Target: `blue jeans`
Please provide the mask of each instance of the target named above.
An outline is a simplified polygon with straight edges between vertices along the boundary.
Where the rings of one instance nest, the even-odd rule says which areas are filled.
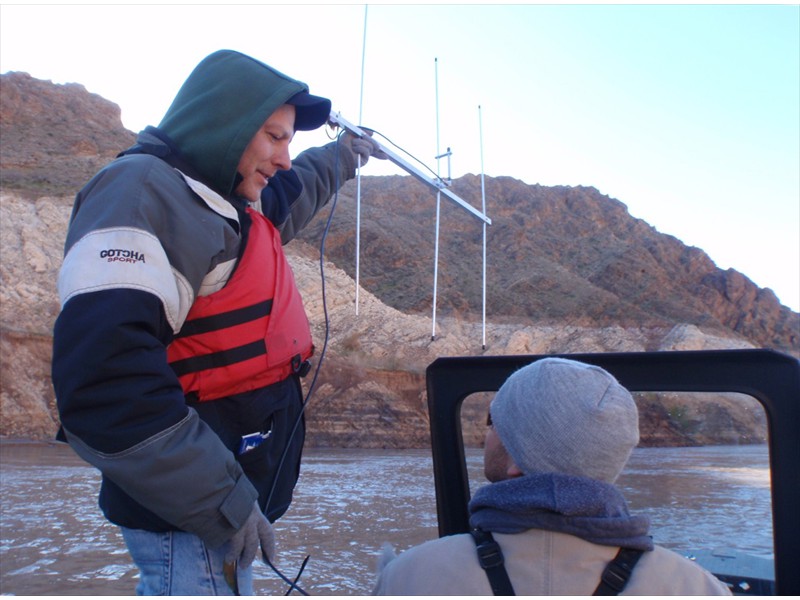
[[[225,580],[223,572],[224,552],[222,548],[214,550],[207,547],[197,536],[183,532],[171,532],[159,533],[122,527],[122,534],[132,558],[140,572],[140,580],[136,589],[137,595],[179,595],[188,596],[211,595],[234,595],[234,592]],[[238,569],[238,583],[240,595],[253,595],[252,565],[246,569]]]

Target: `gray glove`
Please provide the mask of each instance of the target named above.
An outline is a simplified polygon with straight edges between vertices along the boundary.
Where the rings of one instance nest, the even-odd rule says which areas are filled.
[[[275,537],[272,525],[261,511],[256,501],[250,514],[244,524],[236,534],[226,543],[224,560],[226,564],[232,564],[236,562],[243,568],[250,566],[254,560],[259,547],[271,563],[275,552]]]
[[[385,152],[381,151],[376,141],[372,139],[372,132],[362,128],[367,134],[367,136],[361,137],[356,137],[349,133],[346,136],[346,142],[354,153],[361,157],[360,165],[363,166],[367,163],[370,157],[373,156],[379,159],[387,159]]]

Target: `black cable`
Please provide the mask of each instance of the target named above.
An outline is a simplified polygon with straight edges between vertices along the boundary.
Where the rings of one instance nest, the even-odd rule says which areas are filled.
[[[378,131],[370,129],[370,131],[379,135],[380,136],[393,146],[418,163],[428,171],[430,172],[432,177],[440,182],[444,185],[448,183],[443,179],[422,161],[406,150],[402,147],[398,145],[385,135]]]
[[[339,188],[339,173],[340,141],[344,131],[341,131],[336,137],[334,172],[334,194],[331,204],[330,213],[321,237],[319,263],[321,279],[321,287],[324,321],[324,339],[318,362],[307,393],[286,443],[277,466],[266,504],[268,509],[276,488],[280,473],[285,463],[289,448],[301,422],[311,398],[326,354],[330,333],[330,324],[327,303],[324,266],[325,244],[332,222],[338,200]],[[291,581],[264,556],[264,561],[281,579],[290,585],[286,595],[290,594],[293,589],[297,589],[302,595],[309,595],[296,584],[310,558],[310,554],[305,559],[294,581]],[[371,132],[376,133],[392,145],[423,166],[429,171],[440,181],[445,182],[421,161],[393,142],[385,135],[377,131],[370,129]]]
[[[293,581],[291,580],[278,570],[264,554],[263,556],[263,560],[282,580],[290,586],[286,593],[284,595],[289,596],[293,589],[295,589],[302,594],[301,595],[308,596],[311,595],[297,584],[311,556],[307,555]]]
[[[436,173],[426,164],[415,156],[394,142],[384,134],[379,131],[370,128],[359,126],[359,128],[380,136],[390,144],[423,167],[429,172],[434,179],[439,181],[443,185],[448,187],[449,183]]]
[[[338,199],[339,159],[339,136],[336,141],[335,155],[336,157],[334,186],[335,190],[330,212],[320,243],[320,257],[319,261],[320,267],[323,310],[325,327],[324,341],[317,365],[308,390],[285,446],[279,462],[270,492],[266,504],[268,508],[278,482],[278,476],[284,464],[292,439],[296,433],[312,394],[326,353],[329,339],[330,327],[327,306],[324,266],[324,249],[327,236],[329,232]]]
[[[324,319],[324,340],[317,365],[307,393],[291,431],[288,437],[275,472],[272,485],[265,505],[268,509],[276,488],[280,473],[287,457],[289,448],[301,422],[307,406],[310,401],[327,349],[330,332],[330,324],[327,303],[324,266],[325,244],[331,225],[338,199],[339,189],[339,151],[340,135],[336,138],[334,170],[335,174],[334,185],[335,190],[328,219],[320,243],[320,256],[319,260],[321,280],[322,299]],[[309,595],[296,584],[310,557],[306,557],[293,583],[282,573],[264,556],[265,563],[282,579],[291,586],[285,595],[288,595],[295,588],[304,595]]]
[[[297,585],[297,584],[310,558],[310,555],[307,555],[302,564],[295,578],[291,583],[289,588],[285,594],[287,597],[291,593],[293,589],[297,589],[302,595],[310,595]]]

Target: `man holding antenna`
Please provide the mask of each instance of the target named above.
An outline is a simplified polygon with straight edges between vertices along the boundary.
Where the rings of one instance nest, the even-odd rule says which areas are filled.
[[[331,101],[309,94],[307,86],[244,54],[224,49],[205,58],[188,77],[159,125],[141,131],[136,144],[99,172],[76,196],[58,286],[62,310],[55,324],[52,374],[62,426],[60,436],[103,474],[98,504],[107,518],[118,526],[141,573],[137,594],[184,595],[252,593],[251,565],[260,547],[268,560],[275,554],[272,523],[288,509],[298,476],[304,437],[302,378],[307,372],[314,347],[303,305],[282,247],[306,226],[345,181],[354,177],[358,158],[362,166],[378,149],[374,141],[345,134],[340,141],[303,152],[292,162],[288,148],[296,131],[317,129],[329,120]]]

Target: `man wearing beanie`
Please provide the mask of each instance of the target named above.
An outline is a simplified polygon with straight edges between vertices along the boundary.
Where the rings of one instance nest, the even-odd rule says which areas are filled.
[[[52,374],[62,426],[60,437],[103,473],[98,503],[107,519],[118,526],[140,574],[137,593],[151,595],[252,594],[251,564],[260,548],[268,559],[275,553],[272,525],[288,508],[299,472],[304,436],[302,378],[308,371],[314,345],[303,305],[282,247],[314,217],[339,187],[378,149],[374,141],[348,137],[290,159],[289,146],[296,131],[317,129],[329,120],[331,101],[311,94],[307,85],[239,52],[221,50],[206,57],[188,77],[159,125],[140,132],[136,143],[98,173],[75,197],[58,284],[62,312],[55,323]]]
[[[624,498],[614,484],[639,439],[637,408],[631,394],[603,369],[568,359],[546,358],[526,366],[510,376],[491,401],[484,453],[484,472],[490,484],[479,489],[469,503],[471,534],[453,535],[430,541],[405,551],[397,557],[383,557],[374,594],[379,595],[601,595],[732,595],[726,586],[696,564],[667,549],[653,545],[647,518],[630,515]],[[610,563],[623,577],[603,575]],[[479,548],[488,560],[483,568],[479,560]],[[503,558],[502,567],[497,567],[498,545]]]

